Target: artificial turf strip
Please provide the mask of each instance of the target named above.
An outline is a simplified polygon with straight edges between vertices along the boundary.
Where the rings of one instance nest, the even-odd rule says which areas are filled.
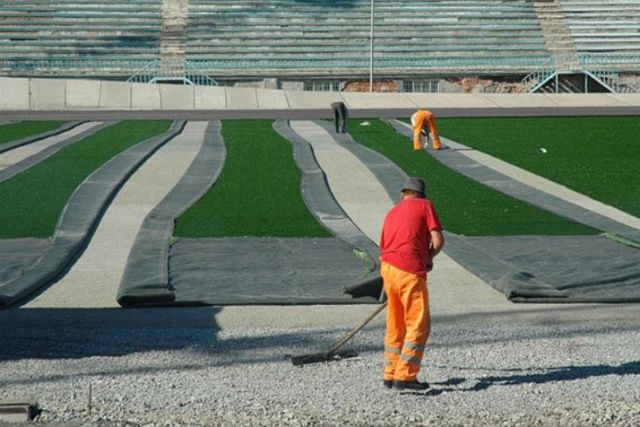
[[[440,132],[449,138],[482,151],[565,186],[599,201],[640,217],[640,179],[638,173],[640,162],[640,117],[538,117],[530,118],[441,119],[438,123]],[[541,154],[539,148],[544,148],[547,154]]]
[[[360,120],[350,120],[349,131],[356,141],[379,152],[399,166],[410,176],[417,176],[423,178],[427,185],[427,197],[433,201],[445,229],[458,234],[472,236],[531,235],[580,235],[597,234],[599,231],[563,218],[493,190],[466,177],[448,168],[423,151],[413,152],[411,140],[398,134],[389,124],[378,120],[370,120],[370,126],[360,126]]]
[[[0,126],[0,144],[2,144],[53,130],[62,126],[66,122],[58,121],[26,121],[24,122],[11,123]]]
[[[0,238],[18,238],[33,237],[44,238],[52,236],[63,209],[72,193],[91,173],[116,155],[139,142],[167,131],[170,127],[171,121],[125,121],[106,128],[84,139],[66,147],[54,155],[0,185]]]
[[[215,185],[193,206],[177,219],[173,235],[181,237],[234,237],[238,236],[277,237],[328,237],[329,233],[311,215],[303,201],[300,190],[301,173],[293,160],[293,146],[273,130],[271,120],[228,120],[223,122],[222,131],[227,153],[223,170]]]

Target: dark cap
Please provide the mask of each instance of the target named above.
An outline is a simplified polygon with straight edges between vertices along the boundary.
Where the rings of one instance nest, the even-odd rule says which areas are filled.
[[[426,194],[425,189],[425,184],[423,180],[419,178],[415,177],[410,177],[406,182],[402,190],[403,191],[408,190],[412,190],[424,195]]]

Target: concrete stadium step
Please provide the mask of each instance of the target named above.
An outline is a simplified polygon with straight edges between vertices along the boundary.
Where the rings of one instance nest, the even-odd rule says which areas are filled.
[[[97,59],[106,58],[109,49],[124,55],[136,55],[136,49],[156,56],[163,48],[172,57],[181,57],[183,39],[186,51],[211,56],[220,55],[221,49],[206,47],[219,43],[234,43],[234,39],[255,42],[267,46],[288,41],[302,50],[305,41],[332,40],[335,49],[357,42],[366,43],[370,16],[370,2],[363,0],[336,1],[325,3],[276,0],[261,1],[191,0],[188,8],[179,18],[186,20],[188,13],[188,26],[176,31],[167,31],[161,36],[162,26],[172,19],[162,16],[162,0],[118,1],[101,4],[91,0],[62,0],[54,3],[38,0],[30,2],[6,1],[0,7],[0,31],[7,44],[0,46],[0,56],[14,55],[20,58],[40,58],[58,55],[82,55]],[[506,68],[510,54],[517,51],[550,56],[556,52],[566,53],[569,45],[559,50],[555,45],[557,26],[551,25],[545,30],[541,29],[531,2],[495,0],[443,1],[425,3],[411,0],[382,2],[375,7],[376,39],[383,43],[427,46],[437,37],[449,46],[433,50],[434,55],[450,51],[469,54],[479,44],[470,40],[493,40],[495,50],[503,49]],[[552,21],[565,17],[579,53],[628,54],[640,50],[640,36],[635,32],[640,4],[639,0],[602,2],[566,0],[561,3],[562,9],[539,2],[540,8]],[[552,42],[545,49],[543,34]],[[86,38],[92,39],[92,49],[86,46]],[[594,40],[595,35],[602,35],[603,42]],[[234,46],[238,53],[243,52],[243,46]],[[222,53],[233,48],[229,44]],[[572,39],[563,37],[566,43]],[[403,56],[410,57],[409,50]]]
[[[12,26],[3,28],[10,45],[0,45],[0,54],[30,57],[43,57],[59,55],[83,55],[104,59],[108,49],[123,55],[135,55],[135,46],[145,54],[166,51],[166,55],[181,57],[184,36],[186,54],[216,56],[221,54],[246,53],[246,43],[260,44],[273,55],[280,54],[279,45],[289,43],[291,48],[282,48],[282,53],[303,52],[308,43],[323,43],[333,46],[331,51],[367,43],[369,36],[370,2],[362,0],[336,1],[326,4],[311,2],[293,3],[281,0],[235,2],[222,0],[205,1],[191,0],[188,5],[188,28],[180,31],[167,31],[160,37],[162,0],[110,3],[108,8],[100,8],[89,0],[78,1],[68,0],[50,4],[39,0],[27,6],[18,2],[8,2],[0,10],[4,22]],[[462,56],[476,50],[501,50],[506,58],[514,52],[545,53],[540,30],[531,7],[524,2],[474,1],[465,2],[441,1],[428,5],[415,1],[392,1],[377,5],[375,18],[379,53],[385,55],[394,50],[393,45],[422,46],[427,54]],[[412,56],[410,50],[403,52],[398,48],[396,52],[404,57]],[[85,45],[85,38],[95,39],[90,48]],[[432,44],[435,38],[444,41],[437,48]],[[471,44],[471,40],[491,40],[491,42]],[[130,16],[130,11],[137,7],[140,13]],[[520,37],[517,48],[512,49],[516,37]],[[130,37],[126,44],[121,42],[123,38]],[[238,67],[248,67],[246,61]],[[99,16],[98,10],[106,11]],[[157,31],[152,30],[157,22]]]

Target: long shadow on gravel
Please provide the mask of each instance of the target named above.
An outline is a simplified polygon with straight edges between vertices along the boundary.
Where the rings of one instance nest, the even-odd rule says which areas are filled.
[[[544,372],[533,373],[529,374],[506,376],[497,376],[483,377],[473,386],[461,391],[481,391],[497,385],[504,385],[539,384],[579,380],[583,379],[613,375],[625,376],[626,375],[640,375],[640,361],[635,361],[621,364],[616,366],[604,365],[572,366],[551,368]]]
[[[220,328],[214,318],[221,308],[208,308],[204,310],[146,309],[127,310],[114,308],[22,308],[0,311],[0,361],[17,360],[30,358],[47,359],[78,358],[97,356],[120,356],[132,353],[150,351],[177,350],[194,344],[196,338],[193,334],[198,333],[197,342],[215,340]]]
[[[28,359],[78,359],[96,357],[118,357],[136,353],[182,350],[186,350],[203,358],[204,362],[191,365],[179,365],[178,369],[196,369],[232,364],[277,362],[290,359],[292,353],[307,352],[311,349],[324,349],[345,333],[346,328],[340,328],[302,329],[288,331],[252,330],[227,336],[220,337],[221,329],[215,318],[223,308],[219,307],[199,307],[195,308],[142,308],[130,309],[108,308],[25,308],[0,311],[0,362]],[[114,371],[113,376],[132,372]],[[154,371],[154,367],[147,367],[147,371]],[[53,372],[51,378],[60,377]]]
[[[465,378],[455,378],[442,382],[437,382],[431,383],[431,388],[423,392],[402,392],[402,394],[408,394],[429,397],[451,392],[477,392],[489,389],[494,386],[507,386],[527,384],[537,384],[554,383],[568,381],[582,380],[595,377],[599,377],[613,375],[623,376],[630,375],[640,375],[640,361],[636,361],[613,366],[609,365],[572,366],[548,368],[546,371],[527,374],[504,376],[492,376],[476,379],[476,384],[470,387],[462,388],[458,388],[457,386],[467,381]]]
[[[223,308],[214,306],[193,308],[23,308],[0,311],[0,361],[17,360],[32,358],[46,359],[120,356],[139,352],[189,349],[195,353],[213,355],[227,353],[245,354],[235,360],[235,364],[279,361],[293,354],[325,350],[345,333],[351,326],[327,328],[320,324],[311,329],[297,328],[290,330],[251,331],[244,335],[220,339],[219,334],[221,329],[215,318]],[[585,306],[536,309],[433,316],[434,333],[429,344],[430,348],[463,348],[468,346],[517,340],[524,341],[552,338],[559,339],[577,336],[591,336],[616,332],[640,331],[637,320],[640,310],[639,305],[619,305],[615,311],[611,311],[609,306]],[[362,353],[382,350],[382,341],[371,343],[358,342],[355,350]],[[272,357],[261,354],[251,355],[253,349],[274,349]],[[478,324],[484,324],[483,330],[478,330]],[[380,326],[379,335],[384,333]]]
[[[169,368],[184,371],[223,366],[264,363],[289,363],[291,355],[327,350],[350,326],[326,328],[319,324],[313,328],[273,329],[267,326],[223,332],[216,319],[221,307],[196,308],[101,309],[23,308],[0,311],[0,363],[31,359],[52,360],[112,357],[149,353],[149,363],[140,366],[117,363],[113,366],[98,359],[95,363],[100,375],[116,376],[146,373],[165,373]],[[595,335],[638,330],[636,306],[618,306],[615,312],[594,307],[577,309],[566,307],[561,310],[520,310],[516,312],[472,313],[458,315],[434,316],[434,335],[429,348],[465,348],[481,343],[519,340],[556,339],[573,336]],[[616,366],[601,365],[576,367],[539,368],[534,371],[503,371],[503,375],[435,383],[428,395],[450,392],[480,391],[498,385],[567,381],[596,376],[640,374],[640,361]],[[86,372],[58,372],[54,370],[42,376],[5,379],[4,385],[43,383],[96,375],[93,369]],[[362,336],[354,346],[357,353],[382,353],[382,326]],[[179,351],[184,354],[168,364],[159,352]],[[478,323],[486,325],[486,335],[478,331]],[[475,380],[475,385],[465,387],[461,383]],[[511,326],[500,333],[506,323]],[[10,364],[3,369],[12,369]]]

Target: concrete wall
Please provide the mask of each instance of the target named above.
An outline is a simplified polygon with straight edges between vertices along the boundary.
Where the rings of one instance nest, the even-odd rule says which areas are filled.
[[[326,109],[330,111],[330,103],[334,101],[344,101],[350,109],[405,109],[426,108],[430,109],[457,108],[489,109],[527,107],[640,107],[640,94],[469,94],[435,93],[423,94],[399,93],[395,94],[338,92],[311,92],[241,87],[216,87],[157,84],[144,84],[93,80],[10,78],[0,78],[0,112],[93,111],[170,111],[219,110],[297,110]]]
[[[111,111],[116,110],[123,111],[218,109],[227,109],[226,88],[188,86],[163,84],[155,85],[121,82],[91,80],[16,78],[0,78],[0,111],[91,111],[100,110]]]
[[[77,110],[88,111],[103,110],[107,111],[120,110],[144,111],[169,110],[213,110],[236,109],[288,109],[290,107],[285,91],[254,88],[235,88],[157,84],[145,84],[93,80],[12,78],[0,78],[0,111],[70,111]]]

